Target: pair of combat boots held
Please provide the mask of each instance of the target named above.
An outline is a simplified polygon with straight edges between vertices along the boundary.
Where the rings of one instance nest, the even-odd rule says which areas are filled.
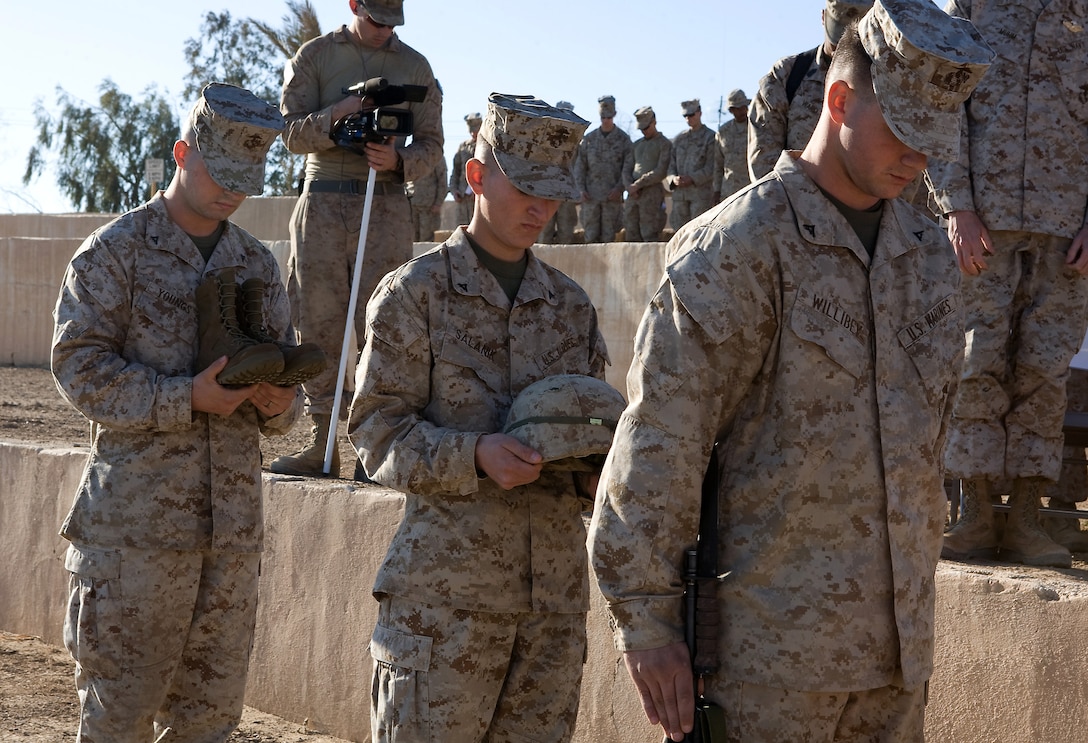
[[[945,559],[957,560],[976,559],[1000,560],[1034,566],[1071,567],[1072,557],[1069,549],[1054,541],[1042,526],[1039,516],[1040,501],[1045,481],[1041,478],[1018,478],[1013,480],[1007,520],[999,539],[995,522],[990,482],[983,479],[966,479],[962,481],[962,513],[955,525],[944,534],[941,556]]]
[[[222,356],[228,356],[228,363],[215,379],[222,385],[248,385],[263,381],[284,387],[298,384],[322,372],[328,363],[324,352],[313,343],[294,346],[282,343],[270,336],[265,326],[263,313],[265,284],[261,278],[249,278],[240,285],[236,283],[233,269],[226,269],[215,275],[209,274],[198,287],[195,294],[198,311],[199,341],[196,370],[201,371]]]

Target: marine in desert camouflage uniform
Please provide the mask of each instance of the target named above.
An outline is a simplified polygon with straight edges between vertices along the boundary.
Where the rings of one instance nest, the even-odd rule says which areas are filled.
[[[713,189],[716,200],[721,201],[727,198],[751,182],[747,161],[748,126],[747,111],[750,102],[743,90],[736,89],[731,91],[726,101],[727,109],[733,118],[722,124],[715,136],[717,148]]]
[[[440,227],[441,211],[447,191],[447,168],[443,157],[428,174],[406,184],[406,193],[410,202],[415,241],[426,242],[434,241],[434,234]]]
[[[997,4],[958,0],[947,3],[947,12],[971,19],[998,53],[997,63],[964,107],[964,132],[957,161],[936,165],[928,177],[963,272],[969,348],[950,430],[946,460],[950,477],[963,479],[964,516],[946,536],[944,555],[950,558],[993,557],[1026,564],[1068,567],[1072,558],[1067,548],[1052,541],[1039,527],[1037,511],[1045,485],[1058,479],[1061,468],[1065,390],[1070,361],[1080,347],[1088,319],[1088,232],[1085,228],[1088,187],[1088,71],[1087,65],[1088,6],[1075,0],[1013,1]],[[1010,512],[1000,545],[994,530],[990,496],[995,480],[1011,479]]]
[[[606,95],[598,99],[601,125],[585,135],[579,147],[574,167],[575,180],[582,195],[580,214],[586,243],[612,242],[622,226],[623,196],[624,189],[623,176],[624,162],[632,150],[632,142],[628,134],[615,126],[614,119],[616,113],[614,96]]]
[[[861,17],[873,4],[871,0],[827,0],[822,16],[825,35],[823,43],[816,48],[779,59],[760,81],[749,113],[748,163],[752,182],[773,171],[782,149],[801,149],[806,145],[821,115],[825,78],[835,46],[846,24]],[[797,63],[809,65],[790,98],[786,86]]]
[[[616,639],[649,717],[676,741],[692,726],[694,694],[688,650],[683,641],[681,568],[685,549],[697,541],[703,475],[716,441],[718,474],[719,673],[705,678],[705,695],[724,709],[728,741],[921,741],[926,683],[933,669],[934,576],[943,525],[942,447],[964,346],[959,284],[947,238],[935,223],[897,196],[930,157],[955,156],[959,108],[993,55],[967,21],[949,18],[928,0],[878,0],[856,31],[847,29],[828,75],[829,87],[822,117],[806,150],[783,152],[773,174],[685,226],[673,239],[664,282],[648,306],[638,332],[625,410],[602,475],[590,533],[592,565],[616,626]]]
[[[461,741],[500,740],[567,741],[573,733],[584,654],[588,585],[582,509],[571,472],[541,468],[541,454],[501,431],[515,395],[533,382],[556,374],[581,374],[603,379],[607,356],[592,303],[577,283],[537,259],[528,249],[560,200],[578,198],[569,165],[588,122],[538,100],[491,94],[476,153],[466,166],[466,176],[477,197],[474,218],[442,245],[384,277],[368,305],[366,333],[348,431],[370,478],[405,493],[405,513],[373,585],[381,608],[370,646],[374,658],[373,741],[410,740]]]
[[[85,742],[144,743],[154,740],[225,742],[240,719],[257,605],[258,567],[263,536],[259,435],[286,433],[301,411],[301,389],[264,383],[229,389],[215,382],[228,360],[225,356],[198,373],[199,326],[195,291],[205,278],[232,270],[238,279],[261,279],[266,287],[263,313],[269,333],[293,345],[288,303],[275,259],[259,241],[227,220],[247,195],[263,192],[265,154],[284,124],[276,108],[240,88],[215,83],[204,88],[172,150],[178,167],[167,189],[89,236],[71,259],[56,305],[51,364],[56,384],[66,399],[92,422],[92,443],[84,474],[60,534],[71,542],[63,563],[70,574],[70,595],[64,625],[65,643],[76,662],[76,683],[80,702],[78,739]]]
[[[702,111],[699,99],[682,102],[682,112],[690,128],[677,135],[673,141],[666,183],[672,188],[672,210],[670,216],[670,224],[675,230],[708,209],[714,202],[713,188],[716,169],[716,156],[717,148],[714,131],[701,122]]]
[[[563,244],[567,245],[575,243],[575,236],[578,220],[577,202],[580,198],[576,200],[562,201],[557,211],[544,227],[537,241],[542,244]],[[573,104],[567,101],[559,100],[555,106],[560,109],[573,112],[574,108]],[[572,171],[577,168],[578,153],[576,151]]]
[[[635,111],[637,125],[643,136],[633,144],[631,152],[625,161],[623,180],[628,194],[624,206],[624,226],[627,242],[658,241],[666,222],[663,181],[667,175],[672,146],[670,141],[657,130],[655,112],[648,106]]]
[[[467,225],[472,218],[475,196],[466,183],[464,170],[466,162],[474,156],[477,137],[483,119],[479,113],[470,113],[464,117],[470,133],[469,138],[460,143],[453,159],[452,168],[449,175],[449,191],[457,206],[457,225]]]
[[[316,343],[332,361],[340,359],[370,168],[377,171],[358,296],[368,298],[380,277],[412,257],[413,226],[403,183],[424,176],[442,159],[441,94],[426,58],[398,38],[393,28],[404,23],[402,0],[347,0],[354,17],[350,24],[303,44],[286,65],[280,106],[287,124],[282,137],[289,151],[306,155],[304,187],[291,217],[291,252],[288,264],[288,288],[295,326],[301,340]],[[397,105],[410,111],[414,120],[410,145],[402,140],[366,143],[365,154],[335,144],[330,135],[336,121],[360,111],[368,101],[343,93],[344,88],[381,76],[392,85],[417,85],[426,88],[425,100]],[[326,371],[305,383],[306,409],[314,421],[311,443],[299,452],[277,458],[269,467],[274,473],[321,476],[337,383],[338,364],[331,363]],[[363,337],[363,301],[358,302],[354,320],[357,338]],[[336,446],[332,462],[339,462]],[[339,474],[335,463],[331,474]]]

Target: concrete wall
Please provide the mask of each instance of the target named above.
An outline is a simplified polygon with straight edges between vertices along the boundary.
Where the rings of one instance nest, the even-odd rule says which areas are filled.
[[[368,706],[371,664],[366,648],[377,608],[370,594],[375,572],[402,512],[402,496],[377,486],[265,475],[266,550],[262,562],[257,630],[246,704],[297,722],[308,720],[308,728],[354,741],[369,740]],[[937,667],[930,688],[926,738],[941,743],[1084,743],[1088,702],[1088,578],[1084,571],[940,563],[937,574]],[[0,629],[34,635],[60,646],[66,581],[62,558],[66,543],[55,534],[77,486],[86,450],[43,448],[0,441]],[[595,591],[588,621],[589,651],[582,691],[576,743],[657,743],[662,736],[646,723],[622,662],[613,648],[601,596]]]
[[[46,217],[39,215],[0,215],[0,364],[26,366],[48,366],[52,328],[52,312],[67,263],[86,235],[110,218],[106,215],[66,215]],[[578,281],[584,287],[598,311],[599,322],[613,362],[606,376],[612,385],[625,392],[625,374],[632,357],[632,341],[645,306],[660,282],[664,264],[664,243],[613,243],[589,245],[539,245],[533,249],[539,257]],[[284,277],[290,247],[286,227],[294,200],[286,197],[247,200],[237,212],[237,221],[263,240],[277,258]],[[19,236],[8,233],[34,230],[46,234],[39,236]],[[434,243],[416,243],[415,254],[431,249]],[[85,229],[85,234],[70,234]]]

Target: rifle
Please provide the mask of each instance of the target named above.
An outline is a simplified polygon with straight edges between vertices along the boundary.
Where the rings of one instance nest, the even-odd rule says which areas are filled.
[[[719,580],[717,567],[718,549],[718,514],[719,466],[716,448],[714,446],[702,484],[699,533],[697,547],[685,549],[683,572],[685,588],[685,638],[692,664],[693,684],[697,690],[700,679],[718,672],[718,644],[720,617],[717,601],[717,591]],[[724,710],[711,701],[697,694],[694,729],[683,738],[686,743],[719,743],[725,740]]]

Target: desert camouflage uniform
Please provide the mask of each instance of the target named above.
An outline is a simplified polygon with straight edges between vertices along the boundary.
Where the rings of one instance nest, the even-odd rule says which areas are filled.
[[[431,731],[412,740],[478,740],[485,729],[496,740],[568,740],[572,732],[585,646],[584,615],[588,605],[584,528],[570,473],[545,469],[537,482],[508,490],[477,474],[474,457],[478,437],[501,431],[511,402],[521,389],[548,375],[574,373],[603,377],[607,356],[592,303],[577,284],[529,254],[526,272],[513,306],[491,273],[480,264],[462,228],[442,245],[384,278],[368,306],[366,338],[349,423],[349,436],[372,479],[406,494],[405,514],[377,575],[373,591],[383,605],[370,648],[375,660],[374,740],[387,740],[429,718]],[[530,646],[523,653],[512,645],[515,631]]]
[[[893,684],[918,691],[933,669],[934,572],[941,546],[944,506],[941,452],[964,343],[957,273],[947,239],[934,223],[899,199],[885,203],[873,259],[861,245],[852,227],[794,161],[797,152],[783,154],[773,175],[687,225],[674,239],[666,279],[643,316],[628,382],[628,400],[597,493],[589,544],[595,573],[617,626],[620,649],[650,649],[683,640],[680,565],[698,530],[701,484],[714,438],[720,441],[719,551],[722,670],[708,682],[708,696],[721,704],[734,681],[814,693],[874,689]]]
[[[94,423],[92,446],[85,472],[60,534],[71,542],[64,564],[72,575],[64,641],[77,663],[82,741],[147,742],[166,726],[184,730],[188,740],[225,740],[240,717],[256,608],[257,570],[263,535],[259,433],[284,433],[299,414],[300,401],[283,414],[268,419],[247,401],[228,417],[192,411],[191,392],[198,347],[198,320],[194,292],[206,274],[233,268],[239,281],[257,276],[268,286],[264,314],[270,334],[293,341],[287,300],[275,259],[260,242],[236,226],[227,226],[207,265],[188,235],[169,219],[161,195],[94,232],[71,260],[56,306],[51,368],[59,389],[69,402]]]
[[[628,134],[616,126],[608,134],[598,128],[586,134],[580,143],[574,169],[577,186],[582,193],[589,195],[581,206],[581,219],[587,243],[612,242],[622,226],[623,170],[625,159],[632,150],[632,143]]]
[[[470,138],[462,142],[458,147],[453,159],[452,169],[449,176],[449,194],[463,194],[464,198],[457,202],[457,225],[468,225],[471,220],[474,208],[475,195],[468,187],[465,175],[465,163],[474,157],[475,147],[475,141]]]
[[[672,191],[672,210],[670,216],[670,223],[674,231],[713,205],[713,187],[716,170],[716,155],[717,147],[714,131],[702,123],[697,130],[686,130],[677,135],[673,141],[668,174],[672,176],[686,175],[693,179],[693,185],[684,188],[674,187]]]
[[[986,259],[989,270],[963,279],[969,346],[949,437],[947,461],[951,476],[964,478],[1041,477],[1055,480],[1060,476],[1066,380],[1070,361],[1080,346],[1088,319],[1088,280],[1063,266],[1073,237],[1083,229],[1088,195],[1088,95],[1088,68],[1085,64],[1088,6],[1076,0],[1004,3],[996,6],[962,0],[949,3],[945,11],[972,20],[998,56],[965,107],[960,161],[956,163],[931,162],[929,175],[941,213],[961,210],[974,211],[989,231],[996,253]]]
[[[575,201],[561,201],[556,212],[545,225],[537,241],[540,244],[573,244],[578,220],[577,205]]]
[[[442,158],[433,170],[426,175],[406,184],[406,191],[411,207],[414,235],[414,240],[422,242],[434,242],[434,233],[440,228],[441,211],[434,211],[434,207],[442,207],[447,191],[447,170],[444,158]]]
[[[798,55],[787,56],[775,62],[770,71],[762,77],[749,111],[748,164],[752,182],[773,170],[782,149],[803,149],[810,139],[821,114],[825,79],[831,60],[821,44],[812,64],[800,83],[791,102],[787,97],[786,84]]]
[[[366,157],[336,146],[328,136],[332,125],[330,107],[345,97],[341,89],[380,74],[395,85],[422,85],[428,87],[424,102],[401,104],[411,110],[414,119],[412,143],[406,147],[400,142],[397,150],[403,161],[403,172],[379,172],[370,217],[355,324],[358,337],[363,337],[363,307],[379,278],[412,257],[412,221],[403,183],[427,174],[442,157],[441,96],[426,58],[393,35],[381,49],[373,50],[355,44],[345,25],[339,29],[305,43],[287,64],[280,108],[287,124],[282,137],[290,152],[306,153],[306,181],[361,181],[359,191],[364,191],[370,169]],[[291,254],[288,266],[288,287],[295,326],[301,340],[317,343],[332,361],[340,358],[365,194],[303,191],[291,216]],[[332,362],[325,372],[304,383],[309,414],[331,414],[338,366]]]
[[[724,200],[751,182],[747,164],[748,124],[746,120],[731,119],[720,126],[715,138],[717,149],[713,190],[720,195],[720,199]]]
[[[632,149],[624,164],[624,184],[627,189],[636,188],[639,192],[633,198],[629,193],[624,208],[624,224],[627,242],[657,241],[665,225],[664,190],[662,183],[667,174],[672,145],[668,138],[659,132],[652,138],[643,137],[633,143]]]

